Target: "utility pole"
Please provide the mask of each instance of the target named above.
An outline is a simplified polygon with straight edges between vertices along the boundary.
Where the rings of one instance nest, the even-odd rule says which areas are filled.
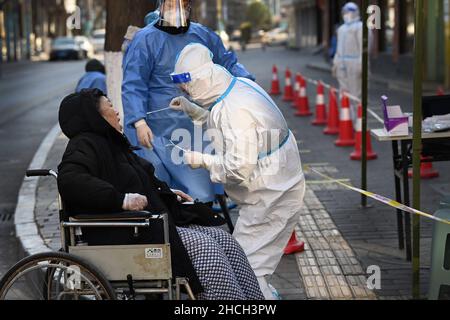
[[[367,136],[366,132],[368,131],[367,119],[368,99],[368,53],[369,48],[368,41],[368,28],[367,24],[368,18],[368,0],[362,0],[363,22],[362,24],[363,28],[362,65],[362,108],[363,112],[362,117],[362,183],[361,189],[367,190],[368,186],[367,177]],[[367,206],[367,197],[363,195],[361,202],[361,206],[366,209]]]
[[[422,145],[422,114],[423,72],[424,48],[423,40],[424,40],[424,0],[415,0],[415,37],[414,60],[414,100],[413,153],[413,207],[419,211],[421,208],[421,181],[420,172]],[[413,215],[413,255],[412,259],[413,275],[413,299],[420,299],[420,216]]]

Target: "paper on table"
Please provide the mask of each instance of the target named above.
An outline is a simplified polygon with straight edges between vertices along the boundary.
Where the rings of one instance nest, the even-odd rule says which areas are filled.
[[[402,111],[400,106],[387,106],[387,111],[389,119],[390,118],[400,118],[405,116],[403,112]]]

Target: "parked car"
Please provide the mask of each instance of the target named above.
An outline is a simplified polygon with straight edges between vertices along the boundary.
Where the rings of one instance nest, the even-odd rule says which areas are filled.
[[[77,43],[81,48],[83,52],[84,58],[92,58],[94,54],[94,48],[93,46],[87,37],[83,36],[77,36],[76,35],[75,40]]]
[[[241,40],[242,34],[241,30],[237,29],[236,31],[235,29],[231,35],[230,39],[231,41],[235,41],[237,42]]]
[[[54,39],[51,46],[50,59],[52,61],[61,59],[65,60],[66,59],[73,59],[78,60],[84,58],[84,53],[79,43],[76,42],[75,38],[69,37],[59,37]]]
[[[289,37],[288,32],[286,29],[282,28],[277,28],[272,30],[265,33],[264,36],[264,40],[263,40],[268,46],[287,45]]]
[[[92,34],[91,41],[92,44],[94,48],[94,53],[97,53],[105,51],[104,50],[106,34],[106,30],[104,29],[100,29],[98,30],[94,30]]]

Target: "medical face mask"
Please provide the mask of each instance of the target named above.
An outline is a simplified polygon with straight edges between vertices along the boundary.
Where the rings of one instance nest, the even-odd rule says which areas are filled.
[[[209,88],[211,84],[211,78],[204,78],[200,80],[195,80],[190,83],[186,85],[186,91],[193,101],[202,107],[206,108],[214,102],[216,98],[211,96],[210,92],[206,89]]]
[[[355,19],[355,14],[352,12],[346,12],[348,13],[344,13],[343,16],[344,23],[350,23],[354,21]]]

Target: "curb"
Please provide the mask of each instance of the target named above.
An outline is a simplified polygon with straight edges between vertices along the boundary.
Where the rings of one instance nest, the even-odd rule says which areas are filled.
[[[46,245],[38,230],[35,219],[34,211],[36,202],[36,194],[39,177],[25,177],[20,189],[16,208],[14,218],[16,237],[19,241],[24,251],[25,255],[32,255],[44,252],[54,251],[50,247]],[[59,125],[58,123],[50,131],[42,142],[29,166],[29,169],[41,169],[44,165],[48,155],[54,143],[61,132]]]

